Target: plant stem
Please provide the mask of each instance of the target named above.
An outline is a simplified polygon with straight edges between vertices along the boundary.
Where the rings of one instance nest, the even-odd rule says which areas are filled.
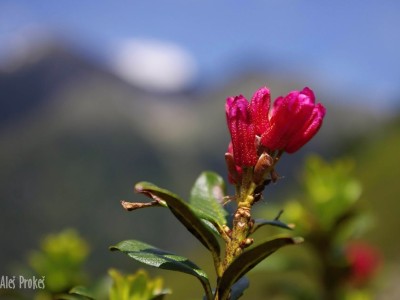
[[[243,177],[242,184],[239,190],[237,191],[236,196],[238,200],[238,207],[234,215],[233,224],[231,235],[231,238],[226,245],[224,260],[222,266],[223,271],[225,271],[235,258],[242,253],[243,249],[250,244],[247,239],[250,232],[252,222],[251,221],[251,207],[254,200],[253,192],[256,187],[252,180],[252,168],[243,168]]]
[[[251,208],[255,200],[255,195],[254,195],[257,185],[254,181],[254,171],[253,167],[243,167],[242,172],[242,180],[236,187],[236,198],[238,206],[233,219],[232,230],[230,234],[230,239],[225,239],[226,245],[224,259],[222,263],[222,276],[229,266],[238,256],[242,254],[243,249],[251,245],[253,240],[248,237],[251,232],[254,222],[251,217]],[[280,151],[274,155],[274,160],[272,164],[267,166],[267,168],[261,168],[263,174],[258,174],[261,182],[265,175],[271,173],[284,151]],[[227,300],[225,299],[219,299],[218,290],[217,291],[214,300]]]

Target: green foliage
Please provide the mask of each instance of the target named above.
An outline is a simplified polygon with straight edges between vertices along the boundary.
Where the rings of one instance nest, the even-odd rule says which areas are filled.
[[[205,272],[192,262],[184,257],[176,255],[154,247],[142,242],[133,240],[126,240],[128,241],[123,241],[109,248],[114,251],[117,250],[126,254],[130,257],[144,264],[163,269],[181,272],[194,276],[199,279],[208,297],[212,294],[208,278]]]
[[[94,300],[94,298],[84,296],[84,295],[77,294],[73,293],[75,294],[62,294],[57,296],[56,299],[59,300]],[[45,298],[50,300],[52,298]]]
[[[329,231],[334,227],[350,221],[355,221],[354,214],[355,204],[360,198],[362,190],[360,182],[353,176],[354,162],[349,159],[343,159],[330,163],[326,162],[317,156],[310,156],[306,161],[304,174],[303,178],[304,194],[301,202],[294,200],[288,202],[285,207],[285,216],[296,223],[298,229],[304,234],[318,227],[318,230]]]
[[[86,276],[82,269],[82,265],[86,259],[89,253],[89,247],[86,241],[75,231],[71,229],[68,229],[56,234],[51,234],[47,236],[42,240],[39,251],[33,251],[29,256],[29,264],[34,271],[40,276],[45,276],[46,290],[55,293],[65,291],[78,284],[85,282]]]
[[[112,287],[111,287],[109,295],[109,300],[148,300],[163,299],[164,295],[168,294],[170,291],[163,289],[163,280],[159,278],[150,279],[147,273],[143,270],[138,270],[135,274],[129,275],[124,275],[114,269],[109,270],[109,274],[113,281]]]
[[[199,217],[219,226],[226,224],[226,217],[228,213],[221,204],[223,203],[225,194],[225,187],[224,180],[217,174],[213,172],[203,172],[196,181],[191,191],[190,200],[191,207]]]
[[[262,243],[248,250],[238,257],[228,268],[222,277],[218,285],[218,292],[221,299],[227,299],[232,285],[236,282],[263,260],[283,246],[300,243],[304,240],[301,238],[278,238],[273,240]]]
[[[214,235],[199,217],[194,212],[190,205],[176,195],[169,191],[158,187],[153,184],[146,182],[141,182],[135,185],[135,190],[157,201],[165,201],[171,211],[180,222],[211,252],[215,262],[218,261],[220,254],[220,247],[218,242]]]
[[[98,300],[102,299],[117,300],[162,300],[165,295],[170,293],[169,290],[163,289],[163,282],[161,278],[150,279],[148,275],[143,269],[134,274],[124,275],[114,269],[109,270],[109,274],[112,282],[104,280],[100,280],[96,283],[92,284],[88,287],[83,285],[87,276],[83,271],[82,266],[87,258],[89,251],[89,247],[87,243],[75,230],[68,229],[56,234],[51,234],[45,237],[42,242],[40,251],[35,251],[30,254],[30,265],[40,276],[44,276],[45,280],[45,289],[37,291],[34,296],[34,300],[49,300],[53,299],[70,300]],[[184,265],[186,262],[179,262],[177,257],[171,255],[164,258],[172,261],[176,260],[178,264]],[[120,243],[121,251],[126,248],[123,242]],[[199,269],[197,276],[201,277],[202,271]],[[139,242],[136,246],[139,247],[145,245]],[[192,265],[188,264],[188,271]]]
[[[217,274],[217,285],[214,296],[211,287],[207,274],[187,258],[159,249],[142,242],[134,240],[123,241],[109,248],[124,253],[135,260],[147,265],[163,269],[181,272],[194,276],[199,279],[205,292],[205,299],[235,300],[242,296],[245,289],[249,286],[248,280],[243,276],[267,257],[283,246],[302,242],[301,238],[295,238],[283,237],[259,244],[243,252],[243,249],[252,244],[252,239],[246,238],[253,232],[249,229],[242,244],[236,244],[236,257],[227,264],[227,255],[222,263],[220,244],[216,237],[222,238],[228,243],[233,240],[230,229],[227,225],[227,212],[224,208],[225,186],[223,179],[218,175],[212,172],[203,172],[196,181],[192,189],[189,202],[184,201],[174,193],[148,182],[141,182],[135,185],[135,191],[152,199],[151,204],[122,202],[123,207],[128,210],[154,206],[168,207],[175,217],[211,252]],[[280,213],[273,221],[261,220],[255,224],[252,220],[250,227],[256,229],[265,225],[270,225],[288,229],[293,228],[279,220]],[[236,218],[247,217],[242,207],[237,214]]]
[[[73,287],[69,292],[69,295],[64,295],[61,297],[71,297],[69,296],[76,297],[81,297],[79,298],[80,300],[83,296],[84,299],[95,299],[95,297],[92,292],[85,287],[83,286],[75,286],[77,287]]]
[[[332,227],[340,215],[350,209],[355,202],[359,199],[362,190],[359,181],[352,176],[352,172],[354,168],[354,162],[348,159],[339,160],[332,163],[328,163],[316,156],[312,156],[307,159],[305,168],[304,181],[306,194],[306,198],[309,203],[309,207],[313,212],[315,216],[321,216],[318,221],[323,228],[327,229]]]
[[[97,300],[101,299],[116,300],[162,300],[166,294],[170,294],[169,290],[163,288],[163,280],[159,277],[152,279],[150,279],[146,271],[142,270],[138,270],[135,274],[129,274],[125,275],[114,269],[110,269],[108,273],[112,281],[111,285],[107,284],[108,290],[108,295],[95,290],[82,286],[77,286],[71,289],[68,294],[57,295],[55,299],[66,300]]]
[[[354,176],[354,162],[349,159],[342,159],[331,162],[327,162],[316,156],[311,156],[306,161],[303,179],[303,194],[299,196],[299,200],[292,200],[285,204],[285,217],[296,223],[296,229],[305,239],[307,247],[303,253],[291,253],[283,257],[285,264],[281,264],[281,268],[295,272],[297,267],[303,275],[304,284],[299,287],[297,282],[288,280],[288,276],[284,277],[278,285],[286,286],[285,293],[289,295],[290,299],[300,299],[299,294],[309,295],[307,299],[356,299],[355,295],[366,295],[370,296],[370,292],[365,293],[364,286],[356,287],[352,285],[352,266],[346,252],[353,239],[365,230],[370,219],[369,214],[362,212],[357,204],[361,195],[362,187],[360,183]],[[365,255],[359,259],[365,264],[369,264],[368,259]]]
[[[280,215],[281,213],[274,219],[272,220],[259,219],[255,219],[254,222],[254,226],[252,232],[254,232],[258,229],[262,227],[267,225],[285,229],[291,230],[295,227],[294,226],[293,224],[287,224],[279,220]]]

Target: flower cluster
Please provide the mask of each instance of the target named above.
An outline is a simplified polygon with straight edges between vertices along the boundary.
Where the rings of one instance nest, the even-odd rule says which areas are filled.
[[[274,102],[271,108],[271,101],[270,92],[268,88],[264,87],[256,91],[249,103],[245,97],[241,95],[227,98],[225,107],[227,122],[231,137],[231,143],[228,148],[228,152],[231,156],[237,169],[245,167],[255,167],[263,153],[267,154],[273,157],[278,153],[292,153],[297,151],[315,135],[321,127],[323,119],[325,115],[325,108],[321,103],[315,104],[315,96],[312,90],[306,87],[301,91],[293,91],[284,97],[278,97]],[[228,162],[229,173],[231,181],[235,182],[233,169]]]

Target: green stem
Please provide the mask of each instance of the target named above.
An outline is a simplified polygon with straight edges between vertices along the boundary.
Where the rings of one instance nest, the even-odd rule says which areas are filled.
[[[252,180],[252,168],[243,168],[242,183],[236,194],[238,205],[238,207],[234,215],[233,224],[231,235],[231,238],[226,245],[225,253],[225,257],[222,266],[222,270],[225,271],[235,258],[242,253],[243,248],[246,247],[246,241],[250,232],[251,216],[251,207],[254,201],[253,192],[256,187]]]
[[[207,300],[212,300],[214,299],[213,296],[212,290],[210,285],[208,284],[206,284],[202,282],[203,287],[205,291],[205,295]]]
[[[232,230],[230,234],[230,239],[225,240],[226,244],[224,260],[222,262],[222,267],[216,272],[221,272],[218,277],[220,279],[229,266],[238,256],[242,254],[244,248],[248,246],[252,243],[252,239],[248,238],[251,232],[253,224],[254,223],[251,218],[251,208],[255,200],[254,193],[257,187],[253,180],[253,167],[244,167],[242,170],[242,180],[240,184],[236,185],[236,199],[238,206],[234,216]],[[280,151],[274,155],[274,161],[272,165],[267,168],[261,176],[262,177],[273,171],[275,166],[279,160],[284,151]],[[227,300],[225,299],[220,299],[218,293],[218,288],[213,300]]]

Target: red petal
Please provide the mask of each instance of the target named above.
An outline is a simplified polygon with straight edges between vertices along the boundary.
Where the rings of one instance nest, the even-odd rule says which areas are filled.
[[[260,136],[268,129],[269,125],[269,120],[268,116],[270,108],[270,92],[268,88],[264,87],[256,91],[250,103],[249,107],[253,125],[254,125],[255,134]]]
[[[285,150],[286,152],[291,153],[295,152],[301,148],[305,144],[317,133],[322,125],[323,119],[325,115],[326,111],[325,107],[321,104],[317,104],[314,108],[312,114],[309,119],[293,138],[291,140],[288,144]]]
[[[313,137],[321,126],[325,109],[320,105],[315,106],[315,96],[312,90],[306,87],[301,92],[295,91],[290,92],[286,97],[280,97],[276,99],[274,105],[270,118],[270,127],[263,135],[260,142],[266,147],[272,150],[284,150],[291,153],[297,150]]]
[[[255,141],[254,126],[252,126],[247,100],[242,96],[237,96],[233,101],[226,105],[228,107],[227,118],[228,127],[231,135],[235,163],[240,166],[254,166],[257,160]]]

